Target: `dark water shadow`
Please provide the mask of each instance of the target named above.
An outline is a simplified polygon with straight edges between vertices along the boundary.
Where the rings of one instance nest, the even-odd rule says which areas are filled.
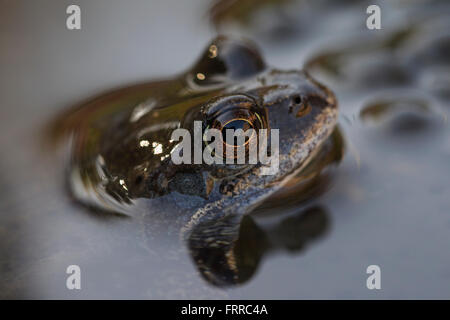
[[[210,283],[216,286],[224,287],[242,284],[250,280],[256,273],[262,260],[273,253],[284,251],[294,254],[299,254],[312,242],[325,235],[330,225],[329,216],[325,208],[317,205],[301,210],[277,223],[267,226],[258,223],[256,219],[250,215],[245,216],[241,219],[236,216],[229,216],[222,220],[197,226],[188,241],[188,247],[193,260],[201,275]],[[219,235],[214,238],[204,237],[213,233]]]

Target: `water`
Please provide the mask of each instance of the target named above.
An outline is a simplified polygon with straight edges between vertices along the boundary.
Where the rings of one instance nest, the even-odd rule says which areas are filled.
[[[53,115],[105,89],[177,73],[188,68],[215,33],[207,18],[208,1],[133,1],[133,6],[122,1],[80,1],[83,14],[82,31],[65,30],[65,9],[70,2],[41,2],[3,1],[0,16],[2,49],[0,56],[2,71],[0,90],[2,134],[1,138],[0,179],[0,287],[1,297],[48,298],[425,298],[448,298],[450,294],[450,257],[449,174],[450,140],[448,121],[449,95],[448,25],[450,10],[446,1],[401,1],[381,2],[383,30],[371,32],[365,28],[367,2],[347,1],[342,6],[321,0],[319,8],[311,2],[300,3],[287,19],[272,17],[266,8],[252,23],[242,26],[222,25],[220,30],[250,36],[261,46],[268,63],[279,68],[296,68],[303,65],[336,93],[340,106],[340,126],[346,145],[344,157],[332,173],[325,192],[305,208],[284,210],[278,214],[245,221],[248,232],[258,236],[243,238],[240,250],[254,261],[242,284],[224,289],[212,285],[199,274],[184,245],[180,245],[178,230],[165,219],[156,217],[150,227],[143,218],[123,218],[89,211],[72,201],[65,190],[65,147],[56,152],[41,143],[40,135]],[[66,268],[72,264],[80,265],[82,272],[82,291],[70,291],[65,288]],[[366,287],[366,267],[371,264],[380,265],[382,272],[382,291],[369,291]],[[340,72],[332,73],[323,61],[333,61]]]

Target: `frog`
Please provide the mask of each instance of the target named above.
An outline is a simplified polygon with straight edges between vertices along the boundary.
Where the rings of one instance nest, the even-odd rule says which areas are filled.
[[[300,69],[284,70],[268,67],[255,43],[247,39],[219,35],[208,44],[198,60],[186,71],[172,78],[150,81],[112,90],[88,100],[58,116],[51,128],[51,136],[57,139],[67,137],[70,151],[67,179],[70,193],[76,200],[92,209],[133,217],[161,218],[170,221],[169,226],[179,230],[180,239],[187,242],[195,262],[204,275],[212,274],[198,250],[226,243],[222,254],[230,257],[242,218],[250,214],[261,204],[289,188],[308,167],[316,175],[325,166],[311,164],[326,148],[336,130],[338,115],[338,104],[335,96],[331,90],[311,77],[306,71]],[[176,165],[171,157],[178,144],[171,136],[175,130],[182,128],[192,132],[194,121],[200,121],[204,129],[212,127],[222,132],[227,128],[240,125],[243,121],[258,130],[278,130],[278,168],[271,174],[263,174],[268,167],[261,163],[227,164],[184,163]],[[219,271],[210,281],[217,284],[235,283],[236,273],[224,277]],[[209,145],[205,140],[203,148]]]

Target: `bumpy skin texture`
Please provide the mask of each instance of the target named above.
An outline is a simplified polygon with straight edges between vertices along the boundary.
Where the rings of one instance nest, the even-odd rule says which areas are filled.
[[[212,41],[196,64],[186,72],[173,79],[145,83],[112,91],[93,99],[64,115],[55,123],[54,130],[57,136],[68,132],[72,133],[72,153],[69,178],[72,194],[81,202],[99,209],[131,215],[149,215],[167,208],[168,218],[178,221],[182,227],[182,238],[196,239],[194,247],[204,247],[210,244],[197,240],[208,239],[216,243],[231,225],[232,230],[227,234],[236,234],[240,219],[262,201],[279,190],[309,162],[334,130],[337,118],[337,104],[333,93],[303,71],[293,70],[284,71],[268,68],[255,46],[247,41],[220,36]],[[193,120],[202,121],[204,127],[214,122],[214,115],[227,107],[232,112],[240,100],[242,106],[248,106],[261,120],[261,126],[267,129],[279,129],[279,170],[273,175],[262,175],[263,165],[175,165],[169,156],[177,143],[170,140],[172,131],[180,127],[192,130]],[[198,228],[197,225],[210,225],[213,221],[234,221],[219,231],[215,228]],[[216,230],[211,240],[208,230]],[[225,243],[231,244],[232,238],[228,237]],[[193,236],[194,229],[200,230]]]

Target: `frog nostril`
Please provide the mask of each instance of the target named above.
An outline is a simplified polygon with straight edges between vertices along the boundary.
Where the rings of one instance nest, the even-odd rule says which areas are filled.
[[[302,104],[302,99],[300,95],[296,95],[291,98],[291,103],[289,105],[288,112],[289,114],[293,112],[294,111],[294,107]]]
[[[302,102],[302,98],[298,95],[297,95],[293,97],[293,100],[294,104],[298,105],[299,104]]]

